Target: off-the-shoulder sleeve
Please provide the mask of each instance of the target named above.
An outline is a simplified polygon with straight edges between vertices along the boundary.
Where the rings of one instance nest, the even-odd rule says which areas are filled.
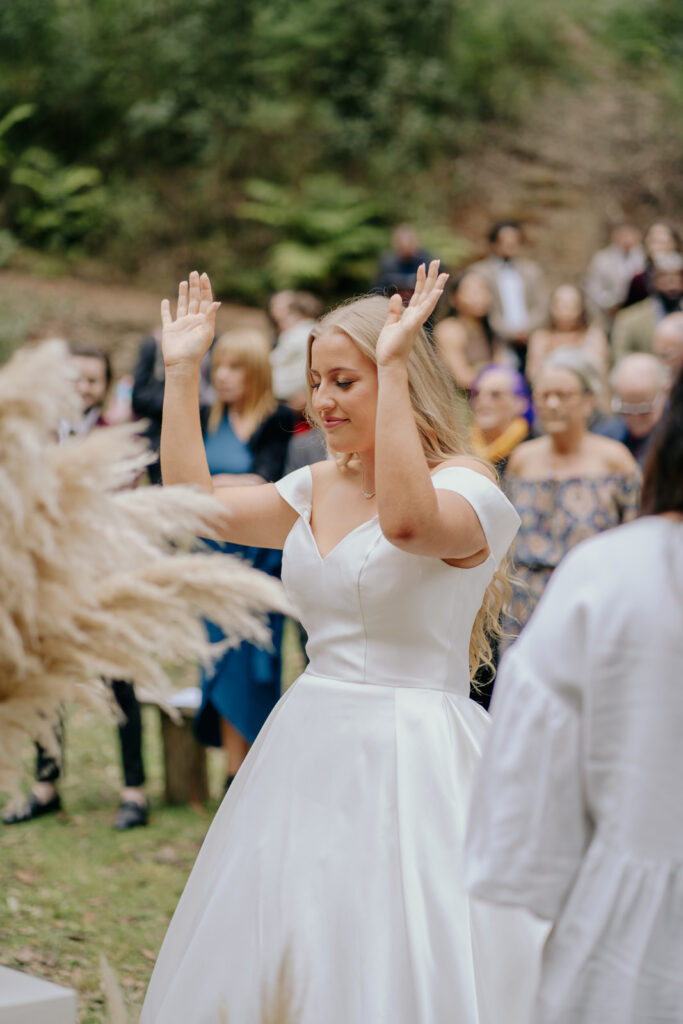
[[[312,476],[310,466],[306,465],[290,473],[274,484],[283,499],[305,519],[310,521],[312,498]]]
[[[473,508],[480,522],[486,538],[488,546],[497,564],[501,562],[516,534],[521,521],[514,507],[496,484],[484,475],[466,467],[445,467],[434,474],[432,478],[435,488],[451,490],[464,497]]]
[[[584,694],[589,673],[588,606],[585,564],[579,573],[572,565],[568,574],[562,566],[556,571],[528,625],[503,662],[496,683],[491,710],[493,720],[473,787],[465,848],[465,883],[474,896],[497,903],[521,905],[549,921],[556,919],[567,896],[593,831],[584,785],[583,736]]]

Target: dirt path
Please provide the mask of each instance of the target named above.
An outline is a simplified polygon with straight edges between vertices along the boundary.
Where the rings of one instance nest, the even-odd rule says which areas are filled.
[[[26,341],[59,336],[73,343],[91,343],[102,347],[111,354],[116,376],[128,372],[133,367],[141,339],[152,332],[159,324],[159,307],[161,294],[119,284],[94,283],[73,277],[45,278],[3,270],[0,274],[0,305],[4,314],[18,318],[18,327],[24,322]],[[241,324],[267,328],[266,316],[259,310],[228,303],[221,307],[218,318],[219,332]]]

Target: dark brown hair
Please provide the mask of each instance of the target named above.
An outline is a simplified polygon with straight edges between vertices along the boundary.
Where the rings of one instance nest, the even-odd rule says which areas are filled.
[[[641,504],[641,515],[652,515],[670,512],[683,514],[683,369],[681,369],[673,385],[666,408],[656,429],[645,468]]]

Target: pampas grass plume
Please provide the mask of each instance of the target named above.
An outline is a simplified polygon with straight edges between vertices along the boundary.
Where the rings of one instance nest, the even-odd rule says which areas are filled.
[[[225,509],[212,496],[189,487],[130,489],[151,458],[136,424],[104,428],[57,445],[59,421],[76,418],[78,404],[64,343],[48,342],[32,350],[19,351],[0,372],[0,750],[0,789],[16,785],[25,737],[44,739],[61,703],[75,701],[105,706],[101,677],[128,679],[144,687],[145,693],[166,706],[172,692],[164,666],[184,662],[207,662],[212,654],[201,619],[209,618],[220,626],[232,644],[244,639],[263,645],[268,644],[267,611],[289,610],[280,583],[228,556],[209,552],[189,553],[197,537],[219,537]]]

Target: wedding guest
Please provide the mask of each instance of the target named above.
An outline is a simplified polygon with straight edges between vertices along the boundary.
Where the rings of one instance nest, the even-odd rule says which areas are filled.
[[[469,390],[479,369],[490,362],[502,362],[506,356],[502,343],[496,336],[491,326],[490,317],[492,302],[491,290],[484,276],[472,270],[468,270],[451,282],[445,295],[450,312],[434,327],[433,336],[444,361],[457,385],[465,390]]]
[[[652,274],[652,292],[647,298],[619,312],[615,318],[612,334],[612,345],[615,361],[630,352],[652,352],[654,336],[657,325],[666,315],[683,311],[683,256],[676,252],[660,253],[653,261]]]
[[[474,379],[470,395],[470,402],[473,413],[473,423],[470,433],[470,441],[475,452],[492,463],[499,473],[503,473],[510,455],[514,449],[529,436],[529,423],[530,397],[523,375],[510,367],[493,363],[483,368]]]
[[[273,392],[277,400],[285,403],[300,413],[305,406],[306,390],[306,357],[308,337],[316,319],[322,313],[322,303],[309,292],[280,291],[271,297],[268,310],[277,332],[275,344],[270,354]]]
[[[252,486],[274,481],[282,476],[295,420],[293,411],[277,402],[273,393],[268,344],[258,331],[242,328],[222,334],[211,350],[211,380],[215,395],[213,404],[205,417],[204,436],[206,457],[214,486],[225,487]],[[281,658],[283,615],[271,614],[269,621],[272,637],[271,650],[265,650],[247,642],[228,648],[212,667],[202,671],[202,703],[195,720],[195,732],[200,740],[210,746],[223,747],[226,767],[226,789],[230,786],[265,720],[280,696]],[[272,548],[212,543],[221,551],[247,558],[256,568],[273,576],[280,576],[281,553]],[[216,625],[207,623],[212,642],[219,642],[224,637]]]
[[[590,364],[579,351],[563,349],[551,354],[534,380],[533,403],[545,435],[520,444],[510,455],[503,481],[505,490],[522,519],[514,551],[515,565],[519,583],[513,586],[511,619],[516,631],[524,627],[556,567],[567,552],[580,541],[598,532],[635,517],[640,495],[640,471],[633,457],[625,446],[617,441],[588,432],[587,425],[595,402],[595,375]]]
[[[683,374],[679,374],[648,458],[643,487],[642,517],[579,545],[559,567],[524,634],[503,661],[493,701],[493,723],[475,781],[465,853],[469,890],[484,901],[524,907],[552,923],[544,950],[542,972],[530,1023],[677,1024],[683,1019],[683,838],[680,830],[683,819],[683,694],[681,687],[683,600]]]
[[[372,290],[386,296],[398,293],[404,302],[409,301],[413,293],[418,269],[420,265],[429,261],[430,257],[421,246],[417,232],[411,224],[401,224],[393,231],[391,239],[391,250],[381,257]]]
[[[653,285],[652,278],[654,265],[658,256],[662,253],[681,252],[681,240],[677,231],[667,223],[657,222],[649,227],[644,237],[645,265],[640,271],[635,273],[629,285],[628,292],[623,304],[626,307],[642,301],[652,293]]]
[[[610,324],[614,315],[626,299],[632,278],[645,269],[645,254],[641,241],[641,231],[631,223],[621,223],[612,229],[609,245],[595,253],[590,261],[586,275],[585,284],[586,295],[593,305],[602,315],[606,326]]]
[[[562,284],[555,289],[551,296],[549,314],[549,325],[534,331],[529,340],[526,368],[526,374],[529,380],[533,380],[547,357],[558,348],[567,346],[580,350],[593,365],[602,379],[606,380],[609,362],[608,344],[606,334],[600,326],[590,321],[584,296],[579,288],[571,284]]]
[[[513,220],[502,220],[493,225],[489,234],[490,256],[471,267],[486,279],[492,294],[491,325],[496,335],[513,348],[517,355],[521,370],[524,371],[528,340],[531,334],[545,323],[548,315],[548,296],[544,272],[538,263],[521,255],[523,237],[520,222]]]
[[[668,367],[672,381],[683,366],[683,312],[674,312],[663,318],[656,327],[653,339],[653,353]]]
[[[670,371],[662,361],[650,353],[632,353],[619,361],[612,372],[610,379],[613,397],[612,408],[617,415],[619,432],[615,433],[610,425],[609,435],[624,443],[639,464],[643,467],[658,423],[664,410],[671,381]],[[602,433],[601,424],[592,429],[597,433]]]

